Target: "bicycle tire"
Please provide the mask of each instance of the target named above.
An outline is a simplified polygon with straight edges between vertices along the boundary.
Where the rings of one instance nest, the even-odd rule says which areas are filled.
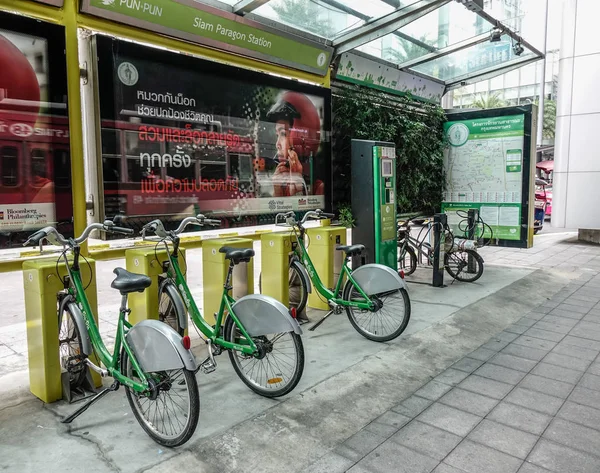
[[[168,389],[160,390],[155,400],[133,390],[125,385],[126,396],[136,419],[145,432],[155,441],[161,445],[168,447],[177,447],[188,441],[195,431],[199,417],[200,405],[198,387],[194,372],[184,368],[178,370],[166,371],[155,373],[145,373],[148,379],[158,378],[160,384],[168,385]],[[162,419],[157,418],[159,405],[168,408],[167,395],[162,394],[175,389],[183,393],[183,385],[188,394],[188,413],[184,414],[185,422],[180,432],[172,435],[167,435],[159,432],[157,423]],[[126,350],[122,347],[121,354],[121,372],[129,378],[135,378]],[[183,397],[179,394],[176,402],[169,398],[170,404],[175,411],[181,404]],[[150,406],[146,411],[142,412],[142,401],[147,401]],[[172,428],[174,416],[167,414],[168,423]],[[152,420],[144,418],[144,414],[150,412],[154,413]],[[173,378],[170,373],[182,373]],[[164,413],[162,417],[164,427],[166,422]],[[168,375],[168,381],[164,377]],[[154,410],[151,406],[157,406]],[[157,404],[149,404],[153,402]]]
[[[180,323],[181,317],[187,317],[187,314],[180,314],[180,310],[173,300],[176,297],[182,298],[173,283],[167,283],[162,286],[159,294],[158,317],[159,321],[165,323],[175,330],[179,335],[183,336],[185,332]]]
[[[271,398],[284,396],[293,390],[301,379],[303,373],[305,356],[301,336],[292,331],[279,334],[273,334],[272,341],[266,336],[253,337],[254,342],[266,346],[278,337],[277,340],[288,339],[288,348],[277,348],[285,350],[281,353],[289,361],[276,360],[271,345],[262,359],[256,357],[252,355],[246,355],[233,349],[229,350],[229,357],[236,374],[254,392],[262,396]],[[232,317],[227,317],[224,329],[224,337],[227,342],[234,342],[238,339],[238,332],[237,327]],[[295,361],[289,374],[285,379],[282,370],[286,364],[290,365],[289,359],[291,354],[295,355]],[[245,370],[252,361],[255,361],[249,373]],[[263,380],[250,378],[254,372],[258,378],[264,376]],[[260,362],[258,369],[254,367]]]
[[[298,314],[302,313],[306,306],[308,298],[308,289],[306,282],[302,276],[301,267],[300,269],[301,264],[299,261],[295,260],[291,262],[289,269],[289,307],[295,307]],[[262,294],[262,272],[259,276],[259,290]]]
[[[465,250],[458,252],[453,252],[445,253],[444,260],[444,265],[446,270],[451,277],[459,281],[466,282],[475,282],[482,276],[484,268],[484,262],[481,256],[474,250]],[[468,257],[470,256],[474,258],[476,270],[473,272],[465,272],[464,269],[468,267]],[[465,273],[473,276],[464,277]],[[461,253],[466,255],[462,256],[456,256]]]
[[[414,250],[410,245],[407,244],[400,247],[399,246],[398,268],[399,271],[403,269],[405,276],[409,276],[415,272],[417,265],[417,258],[416,254]],[[408,267],[406,264],[406,259],[408,255]]]
[[[85,358],[81,333],[74,317],[69,309],[65,307],[62,314],[58,314],[59,318],[58,322],[59,326],[59,356],[61,368],[66,370],[69,374],[69,381],[72,389],[80,387],[86,377],[87,367],[84,363]],[[73,364],[73,359],[80,359]]]
[[[366,310],[356,309],[350,306],[346,306],[347,315],[354,329],[366,338],[373,341],[382,342],[393,340],[403,333],[407,326],[410,319],[411,311],[410,299],[407,291],[403,288],[384,294],[377,294],[369,297],[392,297],[397,303],[398,307],[392,307],[392,313],[396,313],[402,304],[404,310],[399,324],[394,328],[396,324],[392,325],[392,329],[390,333],[382,334],[384,326],[387,324],[387,319],[374,328],[370,320],[365,328],[360,324],[360,320],[355,311],[360,311],[359,314],[377,314],[383,310],[384,304],[380,310],[373,312]],[[365,301],[358,291],[352,292],[354,286],[351,281],[347,281],[343,291],[343,298],[347,301],[356,300]],[[379,331],[377,327],[382,327]]]

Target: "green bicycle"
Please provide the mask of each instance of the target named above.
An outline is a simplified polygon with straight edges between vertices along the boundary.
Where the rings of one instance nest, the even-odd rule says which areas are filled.
[[[224,247],[219,250],[230,261],[219,310],[215,317],[215,325],[211,326],[206,322],[196,304],[185,279],[177,257],[179,250],[180,239],[178,235],[190,224],[219,226],[221,221],[208,219],[201,214],[196,217],[189,217],[183,220],[175,231],[167,231],[159,218],[143,226],[142,234],[145,239],[147,233],[156,235],[159,239],[157,245],[164,244],[169,256],[163,263],[163,273],[160,277],[159,290],[159,320],[169,325],[182,335],[187,327],[188,312],[196,328],[203,334],[208,345],[208,358],[198,367],[208,374],[216,369],[215,356],[227,350],[235,372],[246,385],[255,392],[266,397],[278,397],[290,393],[300,380],[304,367],[304,351],[301,336],[302,332],[295,318],[295,311],[287,309],[283,304],[273,298],[258,294],[247,295],[236,301],[231,296],[233,271],[236,264],[249,262],[254,255],[254,250]]]
[[[291,227],[295,238],[292,247],[293,252],[290,262],[289,276],[290,296],[294,295],[294,303],[298,312],[302,312],[306,305],[312,282],[317,292],[326,300],[331,309],[324,317],[308,330],[313,331],[333,313],[340,314],[345,309],[352,326],[362,335],[368,339],[380,342],[389,341],[399,336],[405,329],[410,319],[411,307],[406,284],[397,272],[386,266],[378,264],[365,264],[351,271],[348,265],[350,258],[361,254],[365,245],[338,246],[337,250],[345,252],[345,257],[337,283],[333,291],[324,286],[307,252],[305,222],[310,219],[318,220],[336,217],[318,210],[307,212],[301,221],[297,221],[294,211],[276,215],[276,224]],[[342,290],[343,278],[347,280]]]
[[[121,268],[114,269],[116,277],[110,286],[119,290],[122,296],[113,353],[109,352],[101,337],[85,292],[80,269],[80,246],[95,229],[109,233],[132,234],[133,230],[116,226],[114,221],[108,220],[104,224],[96,223],[87,227],[79,238],[66,238],[53,227],[46,227],[31,235],[24,245],[40,245],[43,239],[64,248],[58,260],[64,259],[68,274],[63,278],[64,290],[58,293],[59,353],[61,368],[68,373],[70,386],[74,389],[81,386],[87,374],[87,368],[92,369],[103,377],[113,377],[114,383],[96,394],[84,405],[61,422],[70,423],[106,394],[124,385],[128,401],[136,419],[151,438],[161,445],[172,447],[182,445],[192,436],[197,425],[199,414],[199,397],[197,383],[194,375],[197,365],[189,346],[189,338],[183,338],[169,327],[155,320],[145,320],[133,326],[125,319],[130,312],[127,306],[128,293],[143,292],[151,283],[151,279],[144,275],[131,273]],[[89,358],[93,353],[106,368],[95,365]],[[72,258],[67,257],[67,253],[72,253]]]

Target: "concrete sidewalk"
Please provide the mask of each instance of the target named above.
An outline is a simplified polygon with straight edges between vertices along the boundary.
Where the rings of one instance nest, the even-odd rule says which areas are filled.
[[[226,357],[219,357],[217,372],[198,376],[201,400],[200,423],[190,442],[177,450],[162,449],[148,438],[134,420],[122,390],[103,399],[68,427],[58,421],[76,407],[62,402],[45,405],[28,393],[25,349],[17,365],[8,365],[0,352],[0,469],[10,472],[178,472],[184,469],[199,473],[252,471],[263,472],[467,472],[543,472],[600,471],[591,447],[600,447],[600,434],[593,429],[600,417],[600,383],[594,384],[600,372],[595,361],[600,349],[600,247],[578,244],[569,233],[536,236],[536,245],[532,250],[483,249],[486,265],[483,277],[474,284],[455,283],[441,289],[410,283],[413,316],[405,333],[395,341],[379,345],[362,338],[352,329],[345,316],[331,317],[322,327],[303,336],[307,356],[304,376],[294,392],[279,400],[266,399],[251,393],[235,375]],[[0,310],[0,345],[23,350],[24,318],[18,291],[21,281],[13,275],[0,275],[0,288],[15,304]],[[109,335],[119,294],[108,288],[116,261],[99,264],[98,277],[101,322]],[[201,296],[200,252],[188,252],[189,277],[195,296]],[[199,359],[205,352],[198,339],[193,343]],[[565,469],[566,452],[576,452]],[[314,321],[320,314],[310,313]]]

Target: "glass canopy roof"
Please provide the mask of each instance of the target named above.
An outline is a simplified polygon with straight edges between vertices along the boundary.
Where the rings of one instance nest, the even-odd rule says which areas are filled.
[[[334,47],[334,58],[346,52],[357,51],[387,66],[414,73],[445,84],[447,89],[470,82],[493,76],[543,57],[542,53],[524,39],[514,29],[521,26],[520,16],[527,0],[194,0],[283,29],[290,33],[319,39]]]

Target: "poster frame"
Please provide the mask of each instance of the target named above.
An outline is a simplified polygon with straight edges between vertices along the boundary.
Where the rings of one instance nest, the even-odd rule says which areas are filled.
[[[473,110],[446,113],[447,121],[457,121],[486,119],[516,115],[524,115],[524,124],[521,199],[521,232],[519,240],[512,240],[493,238],[494,240],[484,239],[485,243],[503,247],[528,248],[533,245],[533,230],[535,189],[534,185],[535,179],[535,160],[536,140],[535,131],[537,127],[537,108],[535,104],[527,104],[493,109]]]

